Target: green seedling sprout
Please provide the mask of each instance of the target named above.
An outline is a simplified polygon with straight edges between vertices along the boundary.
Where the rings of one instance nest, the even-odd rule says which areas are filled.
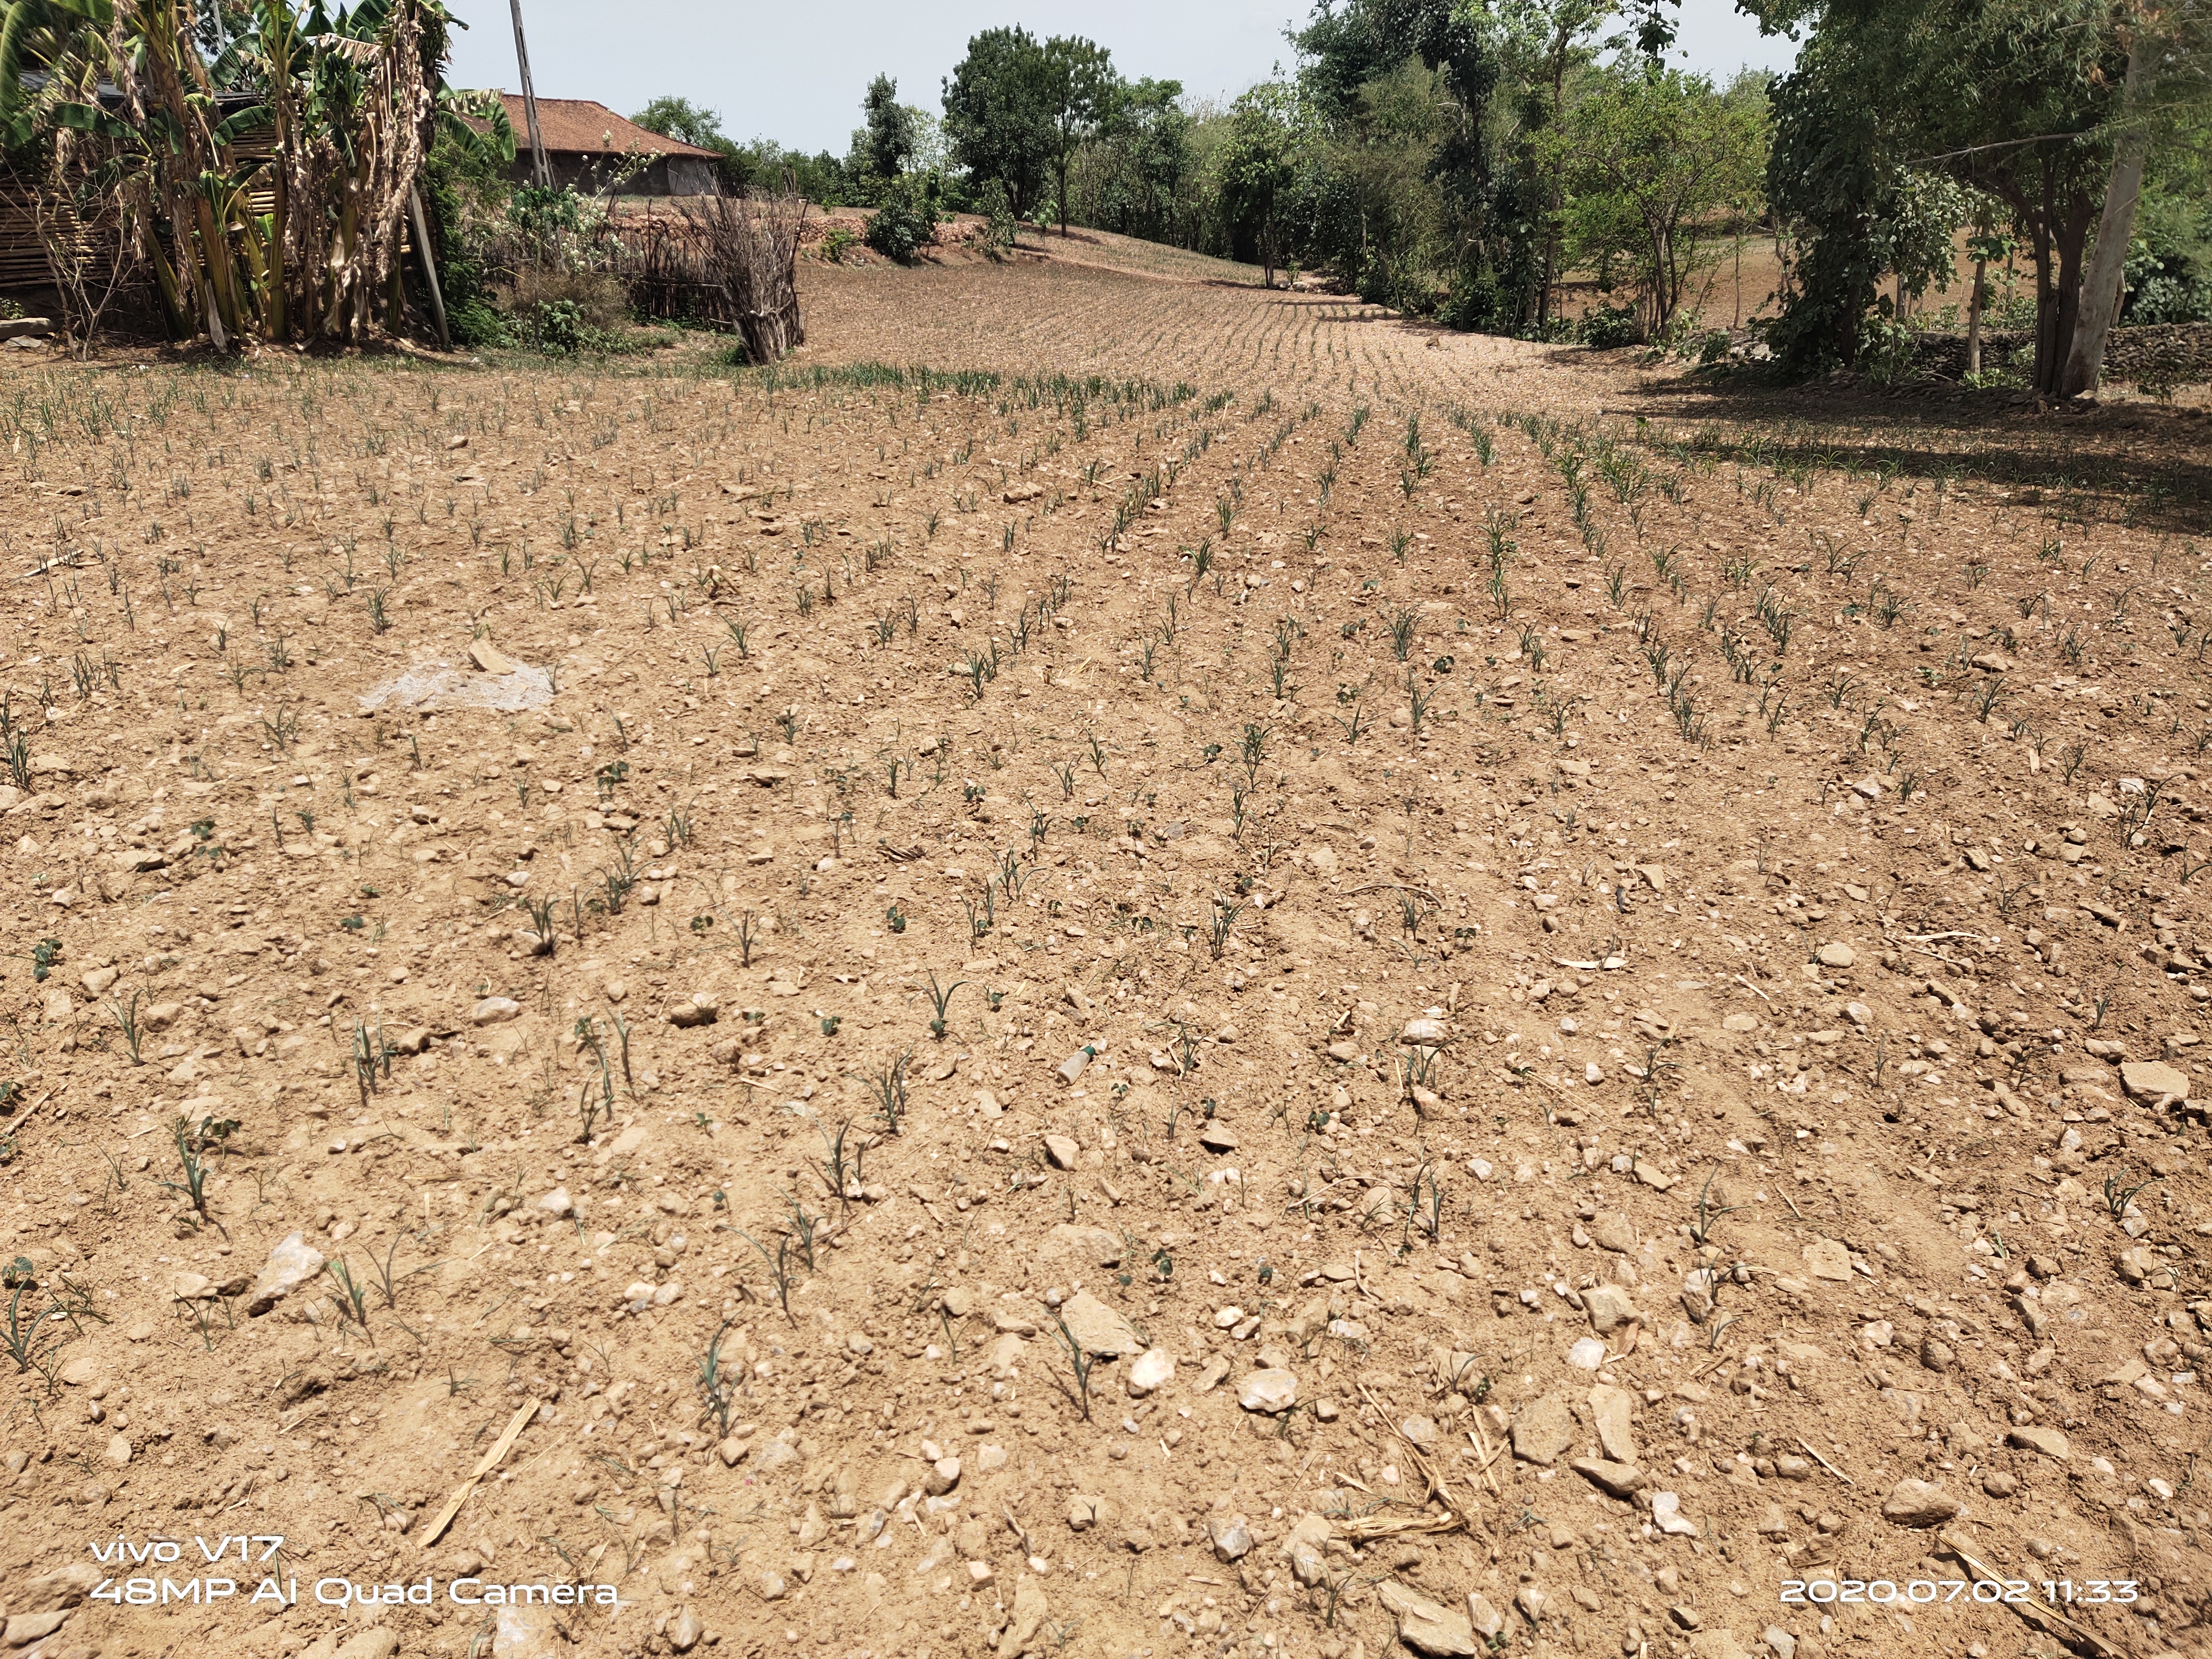
[[[933,969],[928,972],[928,993],[934,1012],[927,1027],[933,1038],[942,1040],[948,1029],[947,1011],[952,994],[964,985],[966,981],[956,981],[939,989]]]

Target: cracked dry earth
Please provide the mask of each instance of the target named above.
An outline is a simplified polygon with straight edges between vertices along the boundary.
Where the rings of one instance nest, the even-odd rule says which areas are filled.
[[[769,375],[686,348],[635,362],[10,365],[5,834],[0,1592],[10,1655],[1831,1655],[2203,1652],[2209,1143],[2197,1011],[2205,994],[2201,438],[2192,423],[1920,416],[1813,393],[1729,396],[1511,342],[1437,338],[1351,304],[1049,265],[808,273],[809,352]]]

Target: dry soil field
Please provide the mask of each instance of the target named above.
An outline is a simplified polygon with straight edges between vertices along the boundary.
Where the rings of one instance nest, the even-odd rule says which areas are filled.
[[[811,347],[774,373],[718,365],[707,344],[609,363],[10,362],[0,374],[6,561],[0,843],[0,1596],[10,1656],[742,1654],[1376,1659],[1386,1653],[1760,1656],[2210,1652],[2212,1161],[2199,1004],[2212,996],[2202,421],[1668,386],[1588,356],[1412,329],[1346,301],[1033,264],[808,272]]]

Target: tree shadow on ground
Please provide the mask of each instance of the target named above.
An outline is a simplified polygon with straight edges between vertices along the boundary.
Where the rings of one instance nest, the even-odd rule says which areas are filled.
[[[1814,468],[1856,470],[1934,483],[1973,483],[2014,491],[2016,502],[2065,520],[2119,521],[2184,535],[2212,532],[2212,423],[2197,410],[2131,403],[2039,409],[2012,391],[1970,389],[1943,382],[1889,390],[1858,381],[1786,385],[1748,376],[1711,379],[1681,376],[1650,381],[1605,412],[1647,422],[1647,441],[1682,445],[1695,453],[1784,472]],[[1662,436],[1648,430],[1662,422],[1672,429]]]

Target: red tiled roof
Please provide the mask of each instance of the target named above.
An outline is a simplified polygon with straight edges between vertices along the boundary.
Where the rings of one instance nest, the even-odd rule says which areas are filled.
[[[593,100],[539,98],[537,101],[541,136],[548,152],[620,155],[631,151],[651,155],[691,156],[714,160],[713,152],[690,146],[640,128]],[[519,94],[501,94],[520,150],[527,155],[529,139],[523,100]]]

